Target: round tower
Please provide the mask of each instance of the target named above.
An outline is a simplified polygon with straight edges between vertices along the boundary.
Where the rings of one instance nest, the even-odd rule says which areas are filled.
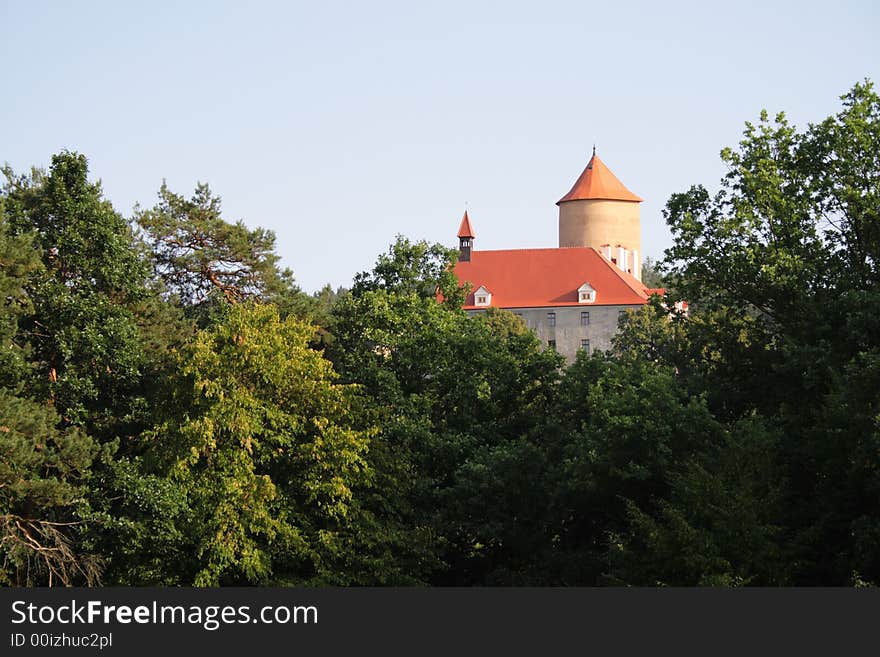
[[[627,189],[598,157],[594,147],[592,156],[585,169],[569,192],[557,202],[559,209],[559,247],[593,247],[622,270],[630,273],[641,280],[641,255],[640,204],[643,200]]]

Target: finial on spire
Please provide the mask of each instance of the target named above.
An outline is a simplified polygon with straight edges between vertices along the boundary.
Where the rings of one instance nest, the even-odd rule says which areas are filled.
[[[595,156],[596,154],[596,143],[594,142],[592,150],[592,155]]]

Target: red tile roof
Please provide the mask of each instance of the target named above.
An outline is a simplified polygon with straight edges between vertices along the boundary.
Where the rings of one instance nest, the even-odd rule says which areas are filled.
[[[643,201],[643,199],[629,191],[598,157],[594,149],[592,157],[584,170],[571,189],[557,204],[575,200],[617,200],[637,202]]]
[[[506,308],[606,305],[633,305],[646,303],[650,293],[646,287],[631,275],[622,271],[591,247],[558,248],[485,251],[473,251],[469,262],[457,262],[455,272],[462,283],[469,282],[473,288],[464,305],[465,309],[475,309],[473,291],[484,285],[492,294],[492,306]],[[596,290],[596,301],[590,304],[579,304],[577,290],[586,281]]]
[[[473,239],[475,235],[470,223],[467,211],[465,211],[457,236],[460,238],[469,238]]]

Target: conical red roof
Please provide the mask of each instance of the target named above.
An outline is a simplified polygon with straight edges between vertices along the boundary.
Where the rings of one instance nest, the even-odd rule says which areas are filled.
[[[465,211],[457,236],[460,238],[469,238],[473,239],[475,236],[472,228],[470,223],[467,211]]]
[[[585,169],[577,180],[572,188],[557,204],[569,201],[598,199],[640,202],[644,200],[629,191],[600,159],[596,154],[594,149],[593,154]]]

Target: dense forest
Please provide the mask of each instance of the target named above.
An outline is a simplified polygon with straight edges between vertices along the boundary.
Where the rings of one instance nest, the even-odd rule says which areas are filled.
[[[190,197],[161,186],[156,204],[125,219],[104,197],[81,153],[56,153],[48,169],[17,173],[6,167],[0,209],[0,578],[3,585],[589,585],[873,585],[880,583],[880,99],[868,80],[844,95],[839,113],[799,130],[781,114],[747,123],[741,143],[720,153],[728,172],[714,193],[699,185],[670,198],[663,213],[675,243],[649,273],[668,293],[623,318],[611,353],[582,354],[571,366],[542,346],[514,314],[496,309],[471,319],[461,309],[462,292],[450,268],[457,252],[399,236],[371,270],[358,275],[349,289],[305,294],[279,262],[271,232],[224,220],[219,197],[201,184]],[[689,300],[689,314],[671,311],[678,299]]]

